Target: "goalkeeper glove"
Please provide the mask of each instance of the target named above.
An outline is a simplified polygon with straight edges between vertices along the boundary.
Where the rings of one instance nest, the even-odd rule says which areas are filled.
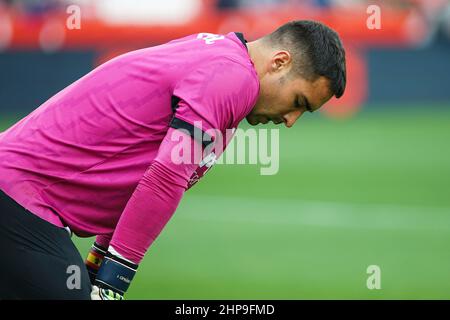
[[[123,295],[120,295],[120,294],[108,289],[100,288],[99,287],[94,285],[93,287],[92,285],[91,298],[93,300],[123,300]]]
[[[106,254],[96,276],[91,294],[91,300],[122,300],[124,294],[127,290],[139,266],[122,257],[110,247],[111,248]]]
[[[91,248],[86,259],[85,264],[88,271],[89,277],[92,285],[94,285],[95,279],[102,262],[107,251],[108,250],[97,243],[95,241]]]

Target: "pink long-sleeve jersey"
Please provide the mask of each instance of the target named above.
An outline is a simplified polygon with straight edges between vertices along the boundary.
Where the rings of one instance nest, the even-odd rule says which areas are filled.
[[[221,150],[214,151],[219,136],[210,130],[215,129],[225,137],[225,130],[234,128],[249,113],[256,102],[259,92],[259,81],[242,35],[238,33],[219,35],[202,33],[175,40],[163,45],[134,51],[120,56],[100,66],[51,98],[33,112],[0,135],[0,189],[32,213],[59,227],[67,226],[78,236],[86,237],[96,235],[103,246],[109,243],[124,257],[138,263],[173,214],[185,190],[198,180],[210,165],[201,159],[208,153],[220,154]],[[201,157],[194,156],[191,164],[174,161],[174,148],[179,147],[183,137],[189,139],[190,143],[209,148]],[[201,129],[212,139],[211,143],[193,140],[193,135]]]

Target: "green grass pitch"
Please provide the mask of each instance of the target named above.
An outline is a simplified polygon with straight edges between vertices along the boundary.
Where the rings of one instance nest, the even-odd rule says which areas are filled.
[[[280,171],[275,176],[260,176],[258,165],[216,165],[184,198],[173,218],[148,252],[126,297],[130,299],[426,299],[450,299],[450,111],[393,111],[387,108],[380,112],[364,112],[349,120],[332,120],[319,116],[306,115],[291,129],[282,128],[280,132]],[[381,269],[381,290],[369,290],[366,286],[368,265],[378,265]],[[93,239],[74,239],[84,257]],[[4,120],[0,125],[5,128],[9,123]]]

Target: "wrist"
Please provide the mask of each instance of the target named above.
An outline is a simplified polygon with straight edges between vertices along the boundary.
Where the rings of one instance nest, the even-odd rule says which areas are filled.
[[[104,247],[100,245],[96,242],[94,242],[87,256],[85,263],[90,279],[91,283],[94,284],[95,279],[99,270],[105,255],[107,252],[107,248]]]
[[[138,265],[120,256],[111,246],[105,255],[102,263],[98,271],[94,284],[100,288],[109,289],[114,291],[122,295],[127,291],[132,280],[137,270]]]

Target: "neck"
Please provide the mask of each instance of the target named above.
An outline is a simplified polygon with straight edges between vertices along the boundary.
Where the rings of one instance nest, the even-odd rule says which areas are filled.
[[[264,66],[264,53],[266,49],[264,44],[262,40],[260,39],[250,42],[247,43],[248,51],[251,59],[254,65],[260,80],[264,77],[265,73]]]

